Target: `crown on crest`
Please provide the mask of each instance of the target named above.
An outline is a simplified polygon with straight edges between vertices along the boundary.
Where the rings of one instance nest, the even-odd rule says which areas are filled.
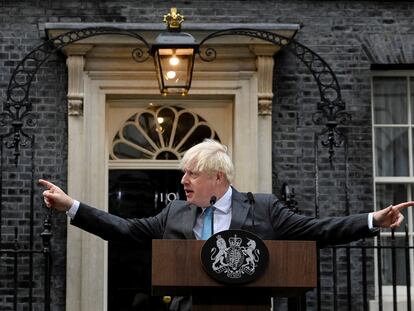
[[[241,245],[242,241],[242,239],[238,237],[236,236],[238,235],[234,235],[234,237],[230,237],[229,239],[230,247],[239,247]]]

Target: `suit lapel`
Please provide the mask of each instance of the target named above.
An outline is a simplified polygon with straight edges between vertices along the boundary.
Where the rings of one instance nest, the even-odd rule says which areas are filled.
[[[187,240],[188,239],[195,239],[194,233],[193,232],[193,228],[196,220],[198,207],[196,205],[190,204],[186,207],[186,208],[182,218],[182,224],[183,232]]]
[[[232,221],[231,219],[230,229],[241,229],[245,222],[250,209],[250,204],[249,204],[246,196],[240,193],[236,190],[233,187],[232,202]]]

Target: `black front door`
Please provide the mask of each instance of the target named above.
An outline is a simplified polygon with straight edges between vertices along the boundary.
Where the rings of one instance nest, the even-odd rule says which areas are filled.
[[[181,182],[182,172],[175,170],[109,170],[109,212],[125,218],[138,218],[149,217],[157,214],[172,200],[185,198]],[[150,293],[151,257],[151,241],[144,245],[131,245],[113,242],[109,242],[108,247],[108,311],[157,310],[167,310],[160,297],[151,297]]]

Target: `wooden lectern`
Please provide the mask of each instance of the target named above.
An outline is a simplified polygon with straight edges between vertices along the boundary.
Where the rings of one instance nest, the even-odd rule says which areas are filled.
[[[264,241],[269,251],[269,263],[265,272],[255,280],[249,283],[241,285],[227,285],[219,283],[206,274],[202,265],[200,257],[201,249],[205,241],[191,240],[152,240],[152,295],[157,296],[193,296],[193,310],[230,310],[234,311],[261,310],[270,310],[270,297],[297,297],[304,294],[308,290],[315,288],[317,283],[316,252],[316,243],[312,241]]]

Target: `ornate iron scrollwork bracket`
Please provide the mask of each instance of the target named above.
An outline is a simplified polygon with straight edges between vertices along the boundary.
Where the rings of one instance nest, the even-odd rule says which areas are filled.
[[[24,126],[29,127],[29,128],[35,126],[36,123],[34,115],[30,113],[32,107],[31,103],[27,102],[21,103],[14,103],[7,101],[4,106],[4,112],[0,113],[0,127],[4,127],[9,126],[9,131],[4,135],[2,135],[2,141],[4,141],[5,147],[13,150],[14,161],[16,165],[21,152],[19,148],[28,146],[31,142],[34,136],[29,135],[26,130],[23,130]]]
[[[16,67],[10,80],[6,94],[7,98],[0,116],[0,127],[10,127],[8,132],[2,136],[7,148],[14,149],[15,163],[17,163],[20,153],[20,148],[27,145],[34,138],[25,131],[24,126],[30,127],[36,125],[32,113],[32,105],[29,99],[30,86],[38,70],[52,54],[73,43],[94,36],[112,34],[130,36],[144,44],[146,51],[138,47],[132,51],[132,56],[137,62],[142,62],[149,58],[150,46],[144,38],[136,33],[131,31],[107,27],[97,27],[78,30],[69,32],[50,39],[30,52]],[[318,86],[321,100],[317,107],[318,111],[314,115],[313,120],[316,125],[324,125],[325,129],[320,133],[327,138],[322,141],[322,145],[328,148],[331,162],[334,154],[334,149],[341,145],[345,134],[336,125],[348,123],[351,118],[349,113],[345,112],[345,106],[342,101],[339,84],[334,73],[328,64],[317,54],[310,49],[294,40],[269,31],[239,28],[216,31],[204,38],[200,43],[201,48],[207,41],[218,37],[232,35],[248,36],[272,43],[286,49],[300,59],[311,72]],[[213,61],[216,57],[216,51],[210,47],[200,50],[200,58],[205,61]]]
[[[332,163],[335,149],[343,145],[345,138],[345,132],[337,127],[340,125],[345,125],[349,124],[351,117],[350,113],[345,111],[345,105],[342,100],[340,87],[335,74],[331,68],[323,58],[307,47],[294,40],[272,32],[261,30],[238,28],[217,31],[209,35],[200,42],[200,58],[205,61],[211,61],[215,59],[217,54],[215,50],[211,47],[201,48],[207,41],[217,37],[233,35],[247,36],[267,41],[286,49],[297,57],[309,70],[313,76],[318,86],[320,97],[320,101],[317,105],[318,111],[314,114],[313,119],[314,124],[325,126],[325,127],[318,136],[326,138],[321,141],[322,146],[328,148],[330,162]]]
[[[343,146],[346,139],[345,131],[338,128],[338,125],[348,125],[351,120],[351,115],[344,110],[345,108],[342,102],[334,104],[330,102],[325,103],[319,103],[318,108],[319,111],[313,115],[313,120],[314,124],[321,125],[325,125],[325,129],[318,135],[322,138],[321,145],[328,148],[329,156],[330,163],[332,164],[334,153],[334,149]]]
[[[132,51],[132,56],[136,61],[141,62],[145,61],[149,56],[150,46],[144,38],[135,32],[131,31],[108,27],[100,27],[96,28],[89,28],[78,30],[68,32],[50,39],[33,50],[21,60],[12,73],[6,93],[7,99],[3,106],[3,110],[0,114],[0,128],[7,128],[7,133],[1,136],[7,149],[13,149],[14,159],[16,166],[21,153],[21,147],[27,146],[32,142],[34,137],[24,128],[35,126],[35,118],[32,112],[33,107],[29,98],[31,85],[39,69],[54,53],[75,42],[88,38],[100,35],[120,35],[132,37],[138,40],[145,46],[146,51],[138,47]]]

